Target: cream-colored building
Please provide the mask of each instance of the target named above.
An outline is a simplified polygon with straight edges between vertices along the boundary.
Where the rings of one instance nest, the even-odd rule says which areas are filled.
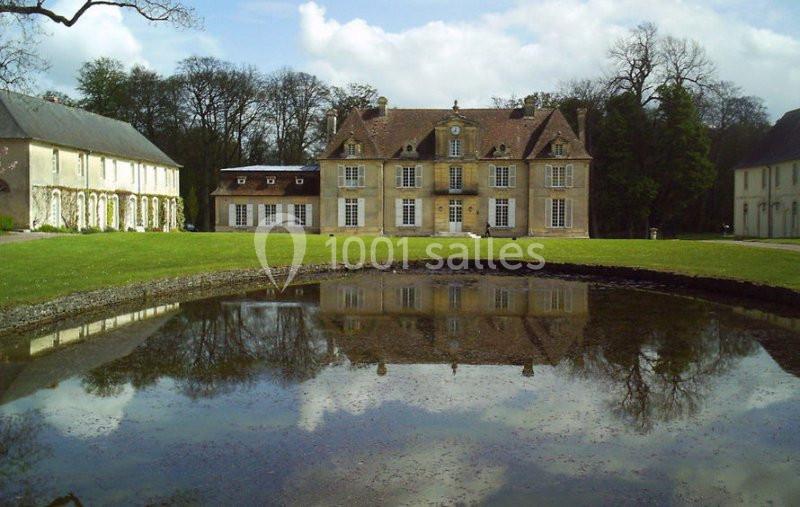
[[[219,232],[226,231],[254,231],[260,224],[271,225],[283,220],[282,215],[294,217],[294,223],[310,233],[319,233],[319,166],[252,166],[221,169],[218,188],[211,194],[215,200],[215,230]]]
[[[457,235],[469,233],[514,236],[588,237],[589,156],[583,139],[585,112],[580,110],[578,120],[580,136],[576,135],[559,109],[536,109],[531,98],[519,109],[460,109],[456,103],[451,110],[421,109],[390,109],[382,96],[377,108],[351,111],[337,132],[334,112],[328,112],[329,144],[319,159],[320,169],[320,228],[322,233],[409,235]]]
[[[36,229],[46,225],[79,229],[89,228],[127,230],[169,230],[178,227],[182,206],[179,195],[179,165],[133,128],[130,124],[46,100],[0,90],[0,211],[0,215],[11,216],[16,227],[22,229]]]
[[[737,236],[750,237],[800,237],[800,163],[800,108],[788,112],[780,119],[754,151],[739,166],[735,172],[734,230]]]

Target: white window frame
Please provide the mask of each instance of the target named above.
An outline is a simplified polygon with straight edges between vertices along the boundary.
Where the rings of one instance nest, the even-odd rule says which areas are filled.
[[[356,188],[360,187],[359,166],[344,166],[344,186],[347,188]]]
[[[560,142],[558,142],[553,144],[553,155],[557,157],[563,157],[565,154],[564,148],[564,144]]]
[[[404,166],[401,170],[401,188],[416,188],[416,176],[417,168],[414,166]]]
[[[449,148],[448,152],[450,158],[456,158],[462,156],[462,148],[463,148],[461,139],[449,139]]]
[[[405,227],[411,227],[416,226],[416,199],[407,199],[403,198],[401,203],[402,209],[401,215],[402,219],[401,225]]]
[[[302,185],[304,183],[304,179],[300,177],[296,177],[298,178],[295,178],[295,183],[298,185]]]
[[[235,216],[234,227],[246,227],[248,223],[248,215],[247,217],[248,209],[248,204],[235,204],[235,211],[234,218]]]
[[[359,227],[359,221],[358,219],[359,215],[359,204],[358,199],[354,198],[345,198],[344,201],[345,210],[344,211],[344,219],[345,217],[344,226],[347,227]]]
[[[463,192],[463,167],[459,166],[449,166],[449,177],[448,188],[450,192],[457,193]]]
[[[494,226],[497,227],[506,228],[510,226],[510,208],[509,199],[505,198],[499,198],[495,200],[495,222]]]
[[[60,155],[58,149],[53,149],[51,157],[51,170],[53,174],[59,174],[60,170]]]
[[[275,184],[276,180],[276,178],[274,177],[267,177],[266,179],[266,183],[269,185],[271,185]]]
[[[510,166],[495,166],[495,187],[502,188],[510,188]]]
[[[274,204],[264,204],[264,221],[266,225],[272,225],[276,223],[278,210],[278,205],[273,203]]]
[[[572,228],[572,200],[567,198],[553,198],[546,200],[546,206],[550,209],[546,209],[546,215],[548,219],[546,224],[548,228],[557,229],[567,229]]]
[[[351,157],[355,157],[357,154],[357,147],[356,143],[348,143],[345,148],[346,156]]]
[[[247,177],[245,176],[238,176],[237,179],[237,183],[238,185],[242,185],[246,183],[247,179]]]
[[[295,217],[295,224],[302,226],[306,226],[308,222],[307,215],[307,209],[306,204],[295,204],[293,207],[293,213]]]

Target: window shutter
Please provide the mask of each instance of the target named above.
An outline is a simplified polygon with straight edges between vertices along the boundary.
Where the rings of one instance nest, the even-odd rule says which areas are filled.
[[[495,187],[496,185],[496,167],[493,165],[489,165],[489,171],[488,186],[491,187]]]
[[[358,203],[358,226],[363,228],[365,221],[365,198],[358,198],[357,205]]]
[[[395,208],[396,226],[399,226],[403,225],[402,218],[403,211],[402,208],[402,199],[400,198],[396,198],[395,201]]]
[[[253,226],[254,213],[253,212],[253,205],[251,204],[247,204],[246,212],[247,214],[247,226]]]
[[[338,198],[338,227],[345,227],[345,198]]]
[[[360,187],[364,187],[365,185],[365,166],[361,165],[362,166],[358,166],[358,186]]]
[[[418,198],[415,201],[415,227],[422,227],[422,199]]]
[[[236,225],[235,216],[236,218],[236,211],[235,204],[229,204],[228,222],[228,226],[232,227]]]
[[[343,165],[339,165],[337,166],[338,176],[338,187],[341,188],[345,186],[345,169]]]
[[[512,228],[516,227],[515,222],[515,198],[508,198],[508,226]]]
[[[306,226],[309,227],[313,226],[314,221],[313,220],[313,205],[311,204],[307,204],[305,205],[306,217]]]
[[[415,187],[417,188],[421,188],[422,184],[422,166],[418,164],[415,168]]]
[[[553,201],[550,197],[545,200],[545,228],[552,228],[552,203]]]
[[[569,188],[573,187],[573,165],[571,164],[567,164],[565,168],[565,185],[568,189]]]
[[[509,168],[509,187],[513,188],[516,187],[516,166],[512,164]]]
[[[573,199],[565,199],[565,228],[572,228],[573,218]]]
[[[266,220],[266,205],[264,204],[259,204],[257,205],[258,215],[258,226],[262,226],[265,224]]]
[[[552,187],[552,172],[553,168],[552,165],[545,165],[545,181],[544,185],[546,189]]]
[[[403,184],[402,177],[402,173],[403,171],[402,166],[396,166],[396,188],[401,188]]]
[[[275,213],[276,211],[276,216],[273,220],[277,223],[280,220],[283,218],[279,218],[279,215],[283,214],[283,205],[281,204],[276,204]]]
[[[287,204],[287,215],[292,216],[290,217],[295,217],[295,205],[293,204]],[[296,223],[296,220],[293,218],[291,223]]]
[[[488,222],[490,227],[494,227],[496,222],[496,199],[490,197],[489,201],[488,212],[488,218],[489,216]]]

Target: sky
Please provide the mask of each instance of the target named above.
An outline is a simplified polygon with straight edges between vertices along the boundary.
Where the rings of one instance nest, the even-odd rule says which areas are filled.
[[[773,120],[800,104],[800,0],[503,0],[490,2],[474,0],[349,1],[231,0],[187,0],[204,20],[202,29],[179,29],[167,24],[151,24],[131,13],[104,7],[93,8],[72,28],[51,25],[39,51],[50,61],[51,69],[40,79],[40,86],[74,93],[76,72],[84,61],[101,56],[117,57],[127,65],[138,63],[168,75],[182,58],[194,55],[210,55],[238,63],[253,65],[266,73],[285,66],[313,73],[331,84],[342,85],[353,81],[370,83],[389,99],[390,107],[449,107],[455,98],[464,107],[488,106],[493,96],[525,95],[531,91],[552,91],[568,80],[601,76],[608,65],[606,52],[610,43],[644,20],[655,22],[662,33],[700,41],[717,66],[719,78],[737,83],[745,94],[762,97]],[[72,10],[81,0],[52,0],[51,5],[58,10]]]

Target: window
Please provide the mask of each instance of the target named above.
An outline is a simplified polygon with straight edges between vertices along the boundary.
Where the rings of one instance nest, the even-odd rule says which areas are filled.
[[[566,228],[566,199],[552,199],[551,212],[551,222],[550,226],[553,228]]]
[[[401,306],[405,309],[413,309],[417,308],[418,302],[418,296],[416,287],[403,287],[400,291],[400,300]]]
[[[277,204],[265,204],[264,207],[265,224],[270,225],[276,223],[277,217]]]
[[[557,157],[559,157],[564,156],[565,152],[563,143],[555,143],[553,146],[553,155]]]
[[[402,226],[415,226],[416,224],[415,220],[416,212],[416,203],[415,199],[402,199]]]
[[[401,175],[400,188],[416,188],[416,167],[401,167]]]
[[[449,190],[453,192],[459,192],[463,190],[463,172],[461,167],[450,167],[449,172]]]
[[[350,157],[352,157],[356,156],[357,152],[357,148],[355,143],[348,143],[346,146],[346,155]]]
[[[356,166],[348,166],[344,168],[345,173],[344,177],[345,183],[345,187],[349,187],[351,188],[360,186],[359,183],[359,168]]]
[[[509,227],[509,200],[505,198],[500,199],[495,199],[495,227]]]
[[[118,181],[118,163],[115,159],[113,162],[113,175],[114,181]]]
[[[53,151],[52,149],[51,167],[53,175],[54,174],[58,174],[59,172],[59,154],[58,150],[54,149]]]
[[[494,310],[508,310],[510,306],[510,293],[509,289],[505,288],[495,288],[494,293]]]
[[[237,176],[237,183],[238,185],[242,185],[246,183],[247,178],[243,176],[239,176],[238,178]]]
[[[495,187],[509,187],[509,167],[505,166],[499,166],[495,168]]]
[[[450,310],[457,311],[461,309],[462,301],[462,287],[458,285],[451,285],[448,290],[448,294],[449,306]]]
[[[105,157],[101,157],[100,163],[101,165],[101,169],[102,177],[104,180],[108,178],[107,169],[107,162]]]
[[[462,157],[462,141],[459,139],[451,139],[449,142],[449,157]]]
[[[456,317],[448,317],[447,322],[448,334],[453,335],[459,335],[461,331],[460,319]]]
[[[345,201],[345,226],[350,227],[354,227],[358,226],[358,199],[352,198],[346,198]]]
[[[239,227],[243,227],[247,225],[247,204],[235,204],[235,226]]]
[[[743,170],[743,187],[746,191],[749,187],[749,172],[745,170],[744,172]]]
[[[566,185],[566,168],[563,166],[554,166],[552,170],[552,187],[557,188],[564,188]]]
[[[148,225],[148,199],[144,196],[141,201],[141,226],[146,228]]]
[[[304,179],[302,178],[296,178],[296,180],[295,180],[297,185],[302,185],[304,183]]]
[[[51,193],[51,203],[50,218],[49,222],[51,226],[57,227],[61,227],[61,196],[60,191],[56,190]]]
[[[339,292],[340,296],[340,309],[358,309],[364,307],[364,292],[362,288],[348,286],[350,287],[341,287]]]
[[[79,152],[78,157],[78,161],[77,172],[80,177],[85,177],[86,173],[86,158],[84,154]]]
[[[307,225],[307,221],[306,204],[298,204],[294,206],[295,224],[303,226]]]
[[[271,185],[275,184],[276,180],[274,177],[267,177],[266,179],[266,183],[269,185]]]

